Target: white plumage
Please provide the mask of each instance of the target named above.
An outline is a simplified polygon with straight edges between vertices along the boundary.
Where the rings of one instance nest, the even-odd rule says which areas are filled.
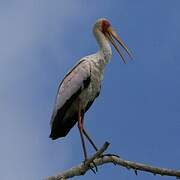
[[[80,132],[84,152],[85,160],[87,157],[83,136],[84,134],[97,151],[97,148],[88,135],[83,126],[83,122],[84,114],[89,108],[95,99],[99,94],[105,66],[109,61],[111,57],[112,53],[111,48],[109,42],[111,42],[118,52],[124,61],[124,59],[113,39],[117,40],[120,45],[124,48],[126,52],[130,55],[129,51],[116,34],[112,29],[110,24],[107,19],[98,19],[95,24],[93,28],[93,32],[96,39],[98,43],[100,48],[98,52],[94,54],[85,57],[81,59],[78,63],[64,78],[60,84],[57,95],[53,112],[51,120],[51,132],[50,137],[53,139],[66,136],[67,134],[77,121]]]

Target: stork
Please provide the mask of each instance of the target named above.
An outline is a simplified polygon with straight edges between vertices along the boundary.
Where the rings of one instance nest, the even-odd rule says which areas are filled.
[[[125,64],[125,59],[123,55],[120,50],[121,46],[123,48],[130,58],[132,58],[132,56],[126,45],[122,41],[113,29],[109,21],[105,18],[101,18],[96,21],[93,27],[93,32],[99,46],[99,50],[97,53],[84,57],[67,73],[62,81],[59,86],[52,115],[50,123],[51,127],[51,132],[49,137],[53,140],[61,137],[65,137],[76,123],[77,121],[80,134],[83,150],[85,162],[87,159],[87,153],[85,144],[84,137],[88,140],[95,150],[99,150],[88,134],[84,127],[84,116],[94,101],[99,95],[101,88],[101,82],[103,78],[103,75],[106,64],[110,61],[112,54],[110,43],[112,44]],[[116,40],[120,47],[114,41]]]

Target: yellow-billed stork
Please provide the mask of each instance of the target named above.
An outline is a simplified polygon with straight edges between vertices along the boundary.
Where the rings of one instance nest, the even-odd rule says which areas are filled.
[[[84,155],[85,160],[87,160],[87,153],[84,140],[84,135],[90,143],[94,148],[97,152],[98,149],[94,142],[93,142],[83,126],[85,112],[88,110],[94,101],[99,95],[101,87],[101,82],[103,77],[104,69],[106,65],[109,61],[112,55],[110,43],[114,46],[124,63],[125,63],[125,59],[122,54],[118,46],[114,40],[116,40],[121,47],[126,51],[128,55],[132,58],[130,51],[128,49],[112,28],[110,23],[106,18],[101,18],[96,21],[93,27],[93,32],[99,46],[99,50],[97,53],[84,57],[69,71],[60,84],[58,90],[57,94],[50,124],[51,126],[51,132],[49,137],[54,140],[61,137],[65,137],[73,126],[78,122],[78,126],[82,143]]]

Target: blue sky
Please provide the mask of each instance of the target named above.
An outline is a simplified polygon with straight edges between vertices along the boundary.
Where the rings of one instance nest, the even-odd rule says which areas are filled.
[[[1,121],[0,132],[0,163],[1,179],[6,180],[12,179],[23,180],[38,180],[78,164],[83,160],[78,128],[73,128],[66,138],[52,141],[48,138],[50,131],[49,122],[59,81],[63,78],[66,72],[82,57],[97,51],[97,46],[92,33],[92,27],[95,20],[101,17],[107,17],[120,36],[134,54],[134,60],[129,62],[125,65],[120,61],[118,55],[113,51],[112,60],[106,69],[102,90],[100,96],[86,115],[85,124],[88,131],[100,147],[106,141],[111,142],[109,152],[116,153],[126,159],[163,167],[180,169],[180,145],[179,141],[180,129],[180,55],[179,51],[180,43],[180,22],[179,0],[153,0],[149,1],[143,0],[134,1],[126,0],[115,0],[109,1],[101,0],[97,2],[77,0],[67,0],[11,1],[0,1],[0,83],[0,117]],[[78,177],[73,179],[122,179],[132,180],[174,179],[141,173],[137,177],[133,172],[111,165],[100,167],[97,176],[88,171],[85,177]],[[93,152],[89,145],[89,153]]]

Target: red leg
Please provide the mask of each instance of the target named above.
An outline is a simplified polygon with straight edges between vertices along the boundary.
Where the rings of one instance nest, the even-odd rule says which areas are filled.
[[[90,137],[87,133],[83,127],[83,133],[93,147],[97,152],[98,150],[98,148],[97,147]]]
[[[85,161],[87,160],[87,153],[84,140],[83,133],[83,128],[82,117],[81,112],[80,101],[78,101],[78,126],[80,134],[82,144],[83,150]]]
[[[82,119],[83,133],[88,140],[95,150],[96,151],[98,151],[98,148],[97,147],[88,134],[84,128],[83,124],[84,126],[84,117],[83,115]]]
[[[97,151],[98,149],[97,148],[86,132],[84,129],[83,125],[84,121],[84,113],[82,114],[80,105],[80,101],[78,101],[78,126],[79,130],[82,143],[83,150],[84,154],[85,162],[87,159],[87,153],[84,140],[83,134],[85,135],[88,140],[89,140],[92,145],[96,150]],[[93,172],[94,174],[95,172],[95,175],[98,170],[96,165],[93,161],[92,163],[95,168],[95,171],[91,166],[90,164],[90,168]]]

